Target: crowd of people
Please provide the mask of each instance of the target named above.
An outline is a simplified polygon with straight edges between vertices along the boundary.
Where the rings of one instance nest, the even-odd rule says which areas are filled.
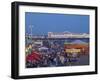
[[[27,68],[40,67],[48,67],[57,66],[55,67],[60,66],[67,66],[72,64],[73,63],[77,63],[79,59],[77,56],[74,58],[69,57],[71,58],[69,58],[67,53],[65,52],[64,47],[64,43],[60,41],[61,42],[57,41],[51,41],[53,42],[49,41],[43,41],[43,45],[41,46],[32,44],[28,44],[29,49],[26,51],[26,66]],[[45,49],[38,49],[42,47],[45,47]]]

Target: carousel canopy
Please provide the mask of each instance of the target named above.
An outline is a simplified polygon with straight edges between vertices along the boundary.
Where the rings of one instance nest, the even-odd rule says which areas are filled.
[[[72,44],[88,44],[85,42],[80,40],[76,40],[72,42],[70,43]]]

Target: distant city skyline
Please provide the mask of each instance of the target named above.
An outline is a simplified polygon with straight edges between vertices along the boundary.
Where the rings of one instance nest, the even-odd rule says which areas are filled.
[[[25,33],[29,34],[38,35],[47,35],[49,31],[50,32],[66,32],[64,31],[75,33],[89,33],[89,16],[87,15],[78,15],[66,14],[62,14],[46,13],[26,12],[25,15]],[[32,31],[30,27],[32,26]]]

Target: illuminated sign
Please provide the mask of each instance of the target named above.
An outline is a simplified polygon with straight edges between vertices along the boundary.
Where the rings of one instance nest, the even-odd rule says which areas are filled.
[[[68,53],[76,53],[81,52],[81,49],[66,49],[65,51]]]

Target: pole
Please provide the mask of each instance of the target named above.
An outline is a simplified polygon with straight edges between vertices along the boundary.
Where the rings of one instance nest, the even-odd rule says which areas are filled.
[[[31,25],[29,26],[30,30],[31,40],[32,42],[32,34],[33,36],[32,31],[33,25]]]

